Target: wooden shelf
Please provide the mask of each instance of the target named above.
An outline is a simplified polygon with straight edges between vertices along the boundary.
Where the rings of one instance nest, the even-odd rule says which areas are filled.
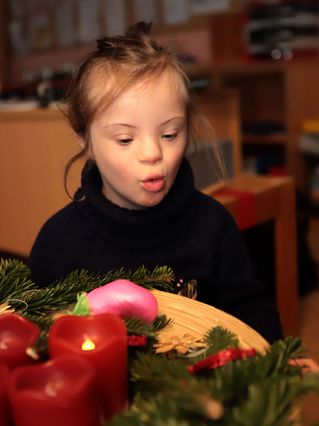
[[[214,71],[223,73],[223,75],[231,74],[233,75],[235,74],[245,76],[253,75],[275,74],[281,73],[286,64],[282,62],[266,61],[260,62],[250,62],[221,63],[217,64],[213,64]]]
[[[272,145],[285,145],[287,141],[287,135],[285,134],[262,135],[249,134],[245,134],[242,136],[243,142],[243,143],[247,144],[251,144]]]
[[[221,73],[225,76],[229,74],[234,75],[242,76],[279,74],[297,65],[305,66],[309,65],[310,66],[317,65],[319,68],[319,56],[318,58],[296,59],[292,61],[255,61],[220,63],[212,63],[211,65],[213,72]]]
[[[280,146],[284,146],[287,171],[294,177],[297,188],[304,192],[308,185],[306,168],[299,147],[299,143],[303,122],[307,120],[316,119],[319,115],[319,82],[318,78],[319,68],[319,57],[287,61],[273,62],[267,61],[263,62],[229,63],[212,65],[212,83],[222,88],[229,87],[238,90],[240,101],[241,123],[262,123],[270,122],[282,124],[285,132],[272,136],[242,135],[244,144],[259,145],[264,147],[269,146],[269,150]]]

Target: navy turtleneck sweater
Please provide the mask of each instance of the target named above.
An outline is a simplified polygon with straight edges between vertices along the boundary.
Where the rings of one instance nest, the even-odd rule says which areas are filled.
[[[239,318],[257,330],[271,342],[282,337],[280,324],[277,313],[265,290],[254,275],[242,236],[228,212],[215,200],[201,193],[194,188],[193,175],[188,162],[184,160],[171,190],[159,205],[141,210],[130,210],[114,205],[102,195],[102,181],[96,165],[92,169],[83,168],[81,188],[76,192],[75,200],[51,217],[42,228],[33,246],[29,259],[33,280],[42,287],[63,278],[70,272],[82,268],[94,273],[105,272],[120,268],[134,270],[143,265],[151,271],[157,266],[168,266],[173,269],[177,280],[196,280],[198,287],[198,300],[223,310]]]

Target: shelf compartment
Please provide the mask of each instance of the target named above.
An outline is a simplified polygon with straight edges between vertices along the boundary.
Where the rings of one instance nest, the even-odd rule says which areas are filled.
[[[257,144],[274,145],[285,145],[287,141],[287,136],[284,132],[279,134],[266,135],[254,134],[243,134],[242,139],[243,139],[243,143],[248,144],[254,144],[259,145]]]

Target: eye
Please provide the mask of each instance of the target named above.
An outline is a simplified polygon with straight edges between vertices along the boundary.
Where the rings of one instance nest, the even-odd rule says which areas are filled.
[[[169,141],[173,140],[177,137],[178,133],[176,132],[174,133],[169,133],[162,135],[162,138],[165,140]]]
[[[121,145],[129,145],[132,141],[133,143],[133,138],[121,138],[117,139],[117,142]]]

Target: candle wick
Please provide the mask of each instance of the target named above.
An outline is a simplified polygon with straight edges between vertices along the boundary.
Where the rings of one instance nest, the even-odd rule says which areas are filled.
[[[39,360],[40,358],[38,354],[35,350],[34,348],[30,347],[29,346],[26,350],[26,354],[31,357],[31,358],[35,360]]]

